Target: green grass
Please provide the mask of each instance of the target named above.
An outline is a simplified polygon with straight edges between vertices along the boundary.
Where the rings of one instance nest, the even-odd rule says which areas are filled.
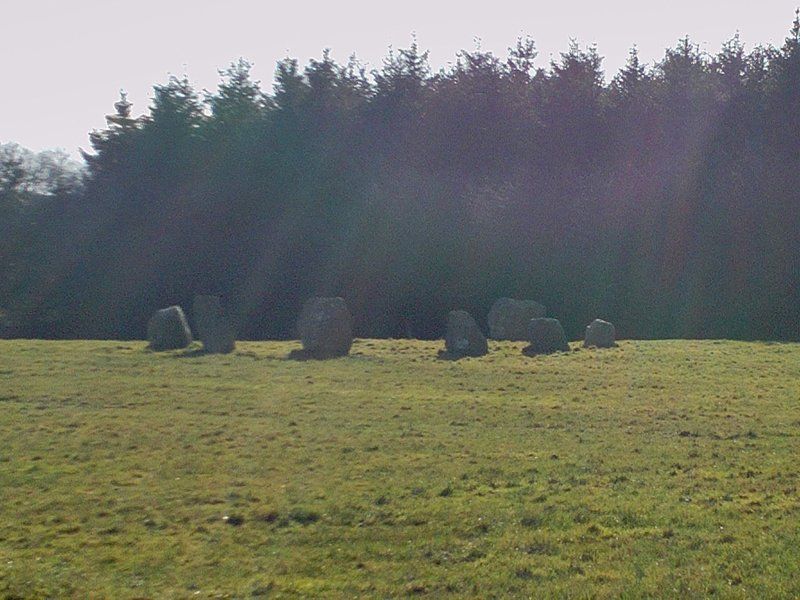
[[[149,598],[374,597],[421,596],[434,597],[798,597],[800,553],[800,345],[686,341],[622,342],[619,348],[531,358],[520,355],[523,344],[492,343],[490,356],[453,362],[436,360],[441,342],[358,340],[350,357],[324,362],[295,362],[284,359],[295,343],[239,343],[236,354],[221,356],[147,352],[143,343],[0,341],[0,597]]]

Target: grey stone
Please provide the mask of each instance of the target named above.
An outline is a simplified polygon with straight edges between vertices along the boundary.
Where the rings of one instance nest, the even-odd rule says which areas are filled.
[[[453,358],[459,358],[468,356],[475,357],[482,356],[488,353],[488,345],[487,340],[480,328],[470,314],[462,310],[457,310],[449,312],[445,340],[445,350],[448,357]]]
[[[608,348],[616,346],[615,339],[615,326],[609,322],[600,319],[596,319],[586,327],[584,347]]]
[[[528,333],[529,345],[523,349],[523,353],[527,355],[546,354],[557,352],[568,352],[570,349],[562,326],[558,320],[553,318],[535,318],[530,321],[528,327]]]
[[[297,331],[303,346],[303,353],[295,353],[293,358],[309,358],[320,359],[333,358],[348,355],[353,342],[352,318],[344,300],[339,297],[315,297],[305,303],[298,320]]]
[[[203,344],[204,351],[208,353],[226,354],[235,351],[235,335],[233,325],[229,317],[225,314],[218,296],[204,295],[199,295],[194,298],[193,311],[196,332]]]
[[[189,346],[192,341],[192,335],[183,311],[180,306],[173,306],[157,311],[150,320],[147,327],[147,335],[150,349],[157,351],[180,349]]]
[[[528,340],[528,325],[531,319],[544,317],[547,309],[542,305],[532,300],[518,300],[510,298],[500,298],[493,305],[487,317],[490,333],[490,337],[497,340],[524,341]]]

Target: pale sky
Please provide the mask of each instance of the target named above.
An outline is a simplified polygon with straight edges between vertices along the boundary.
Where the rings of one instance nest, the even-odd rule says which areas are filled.
[[[352,52],[370,67],[378,67],[389,46],[407,47],[414,33],[422,49],[428,49],[435,69],[453,61],[459,49],[474,49],[478,38],[482,49],[502,54],[520,35],[531,35],[539,50],[539,65],[543,66],[567,48],[571,37],[583,45],[597,44],[608,78],[623,64],[631,46],[636,43],[644,60],[651,63],[662,58],[665,49],[687,34],[706,51],[715,52],[738,31],[749,50],[755,44],[783,44],[800,0],[675,0],[651,3],[631,0],[537,2],[407,0],[390,3],[359,0],[274,2],[249,0],[0,0],[0,143],[15,141],[34,150],[61,147],[76,156],[79,146],[88,149],[88,131],[103,127],[121,88],[127,90],[136,115],[146,111],[153,85],[164,82],[169,74],[187,74],[197,89],[214,89],[218,80],[217,71],[242,56],[255,64],[253,73],[270,90],[276,61],[288,55],[300,59],[302,65],[329,47],[334,58],[343,63]]]

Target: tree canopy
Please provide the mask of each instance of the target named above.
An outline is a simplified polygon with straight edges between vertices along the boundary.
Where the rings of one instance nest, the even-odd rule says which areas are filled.
[[[621,71],[606,78],[598,50],[574,43],[545,68],[536,68],[534,40],[521,37],[504,57],[480,50],[463,51],[451,67],[435,72],[415,40],[407,49],[391,50],[381,66],[370,73],[354,58],[340,65],[326,52],[303,67],[290,57],[277,64],[273,89],[265,90],[251,75],[251,64],[241,59],[222,71],[218,89],[199,94],[185,76],[156,85],[148,112],[135,118],[125,97],[118,102],[105,130],[93,132],[83,174],[57,153],[34,155],[12,145],[0,146],[0,303],[9,336],[139,338],[152,311],[173,303],[188,305],[196,293],[218,293],[237,316],[241,337],[289,337],[302,302],[311,295],[341,295],[349,302],[360,336],[440,336],[447,311],[462,307],[482,317],[498,296],[529,297],[545,303],[573,337],[595,316],[614,320],[622,337],[800,338],[800,15],[781,46],[746,48],[737,35],[711,56],[685,37],[656,64],[643,65],[634,46]]]

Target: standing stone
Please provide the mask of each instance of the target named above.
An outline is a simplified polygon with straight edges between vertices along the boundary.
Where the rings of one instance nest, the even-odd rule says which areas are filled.
[[[537,302],[530,300],[517,300],[510,298],[500,298],[493,305],[488,315],[488,321],[490,332],[490,337],[497,340],[518,341],[524,341],[528,339],[528,325],[531,319],[544,317],[546,313],[545,307]]]
[[[600,319],[596,319],[586,327],[584,347],[610,348],[616,346],[615,339],[615,326],[609,322]]]
[[[353,342],[352,318],[344,300],[339,297],[317,297],[309,300],[304,305],[299,318],[297,328],[298,335],[303,345],[303,353],[293,353],[293,357],[321,359],[333,358],[348,355]]]
[[[235,348],[235,334],[231,319],[224,313],[219,296],[199,295],[194,298],[193,309],[196,332],[202,341],[205,352],[210,353],[225,354],[233,352]]]
[[[488,353],[488,344],[485,336],[471,315],[462,309],[449,312],[445,340],[445,352],[451,358],[459,358],[468,356],[475,357],[482,356]]]
[[[570,349],[562,326],[558,320],[553,318],[536,318],[529,321],[528,331],[529,345],[523,349],[523,353],[529,356],[540,354],[547,354],[557,352],[568,352]]]
[[[192,343],[192,335],[183,311],[180,306],[172,306],[157,311],[150,320],[147,327],[147,336],[149,343],[149,348],[155,351],[171,350],[184,348]]]

